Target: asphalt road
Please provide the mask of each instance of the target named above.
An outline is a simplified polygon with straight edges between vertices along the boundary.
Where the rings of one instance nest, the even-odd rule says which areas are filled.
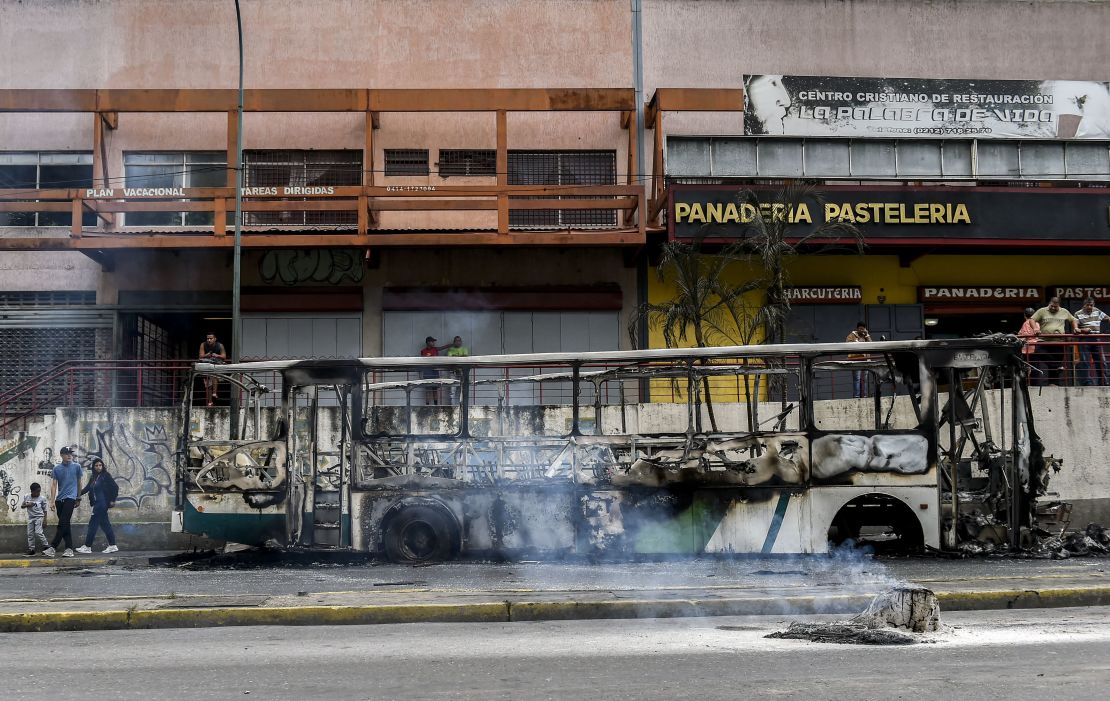
[[[887,584],[908,580],[918,581],[964,579],[998,580],[1013,577],[1043,576],[1050,577],[1085,576],[1110,571],[1110,559],[1082,558],[1061,561],[1002,559],[947,560],[941,559],[876,559],[861,556],[749,557],[732,559],[608,564],[568,563],[491,563],[459,562],[423,567],[382,564],[330,564],[326,561],[274,563],[242,568],[224,565],[197,569],[143,566],[133,564],[90,567],[0,568],[0,599],[90,596],[134,596],[176,594],[287,594],[361,590],[392,586],[417,587],[448,591],[567,590],[584,591],[722,587],[739,585],[760,587]]]
[[[943,616],[948,630],[929,636],[930,642],[904,647],[866,647],[763,639],[765,633],[784,627],[784,619],[767,617],[490,624],[419,624],[364,626],[8,634],[0,637],[0,658],[5,662],[0,684],[4,698],[222,699],[250,697],[268,699],[626,699],[725,698],[888,699],[1087,699],[1104,697],[1110,670],[1110,608],[953,613]]]

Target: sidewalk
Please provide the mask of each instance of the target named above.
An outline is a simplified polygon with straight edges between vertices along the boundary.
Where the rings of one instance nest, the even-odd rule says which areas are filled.
[[[152,557],[165,557],[177,554],[177,552],[163,551],[121,551],[107,555],[97,550],[88,555],[76,554],[71,558],[61,557],[61,549],[53,558],[40,555],[32,556],[21,554],[0,554],[0,569],[9,568],[54,567],[83,567],[122,564],[130,563],[145,566]]]
[[[434,622],[486,622],[735,615],[800,615],[824,613],[844,614],[860,612],[883,585],[808,584],[800,582],[769,587],[753,578],[718,586],[673,586],[618,590],[533,587],[492,591],[449,589],[399,584],[362,590],[283,594],[177,594],[126,596],[11,597],[0,599],[0,632],[59,631],[264,625],[323,625]],[[993,576],[926,578],[911,580],[935,591],[944,610],[965,610],[1110,605],[1110,575],[1095,570],[1081,575]],[[166,553],[121,553],[112,564],[144,564],[149,557]],[[87,557],[51,563],[60,567],[97,566],[97,558]],[[4,558],[3,562],[20,562],[15,558]]]

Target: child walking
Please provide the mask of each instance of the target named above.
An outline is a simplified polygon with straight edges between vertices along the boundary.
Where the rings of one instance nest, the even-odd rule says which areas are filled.
[[[28,555],[35,555],[40,540],[44,552],[48,545],[48,541],[43,530],[48,501],[41,493],[41,486],[38,482],[30,484],[30,493],[24,496],[21,507],[28,510],[27,538],[28,542]]]

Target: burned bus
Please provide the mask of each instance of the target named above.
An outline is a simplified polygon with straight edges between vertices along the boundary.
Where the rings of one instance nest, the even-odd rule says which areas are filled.
[[[840,543],[868,541],[911,549],[1021,548],[1035,527],[1036,501],[1048,484],[1044,448],[1035,430],[1018,338],[998,335],[974,339],[869,343],[861,356],[859,344],[810,344],[496,356],[277,361],[195,366],[193,390],[204,377],[232,387],[233,406],[210,408],[186,393],[176,474],[174,530],[240,543],[367,552],[403,562],[439,561],[461,556],[526,557],[631,557],[686,554],[821,553]]]

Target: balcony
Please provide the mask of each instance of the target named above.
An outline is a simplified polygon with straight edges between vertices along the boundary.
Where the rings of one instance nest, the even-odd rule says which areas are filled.
[[[246,90],[243,112],[292,113],[361,113],[364,126],[360,172],[344,184],[246,184],[242,192],[243,247],[370,246],[643,245],[648,229],[656,228],[662,202],[662,110],[741,111],[743,102],[741,90],[661,89],[647,106],[648,123],[656,130],[654,162],[659,175],[652,181],[650,198],[637,156],[635,91],[627,88],[573,88],[569,89],[464,89]],[[237,93],[232,90],[21,90],[0,90],[0,113],[89,113],[92,174],[88,187],[0,187],[0,214],[19,213],[23,221],[70,221],[68,228],[2,227],[0,250],[105,250],[135,248],[230,248],[237,172]],[[120,185],[132,179],[110,171],[109,164],[120,161],[105,148],[111,132],[121,128],[121,114],[226,113],[226,160],[205,178],[204,187]],[[390,177],[374,168],[386,142],[396,143],[396,133],[381,137],[383,115],[424,115],[435,113],[491,113],[490,144],[495,166],[476,178],[466,169],[460,184],[457,164],[437,177]],[[627,134],[604,144],[612,160],[623,151],[623,168],[612,167],[605,183],[532,173],[513,182],[510,156],[549,146],[542,142],[525,144],[526,151],[509,151],[509,125],[512,114],[616,113],[610,132]],[[181,213],[172,226],[132,226],[127,214]],[[583,124],[600,124],[595,118],[588,123],[566,119],[570,135]],[[603,130],[587,142],[609,141]],[[560,133],[552,142],[577,140]],[[167,141],[158,148],[173,149],[178,145]],[[17,146],[0,143],[0,152]],[[145,216],[145,220],[174,218]]]

